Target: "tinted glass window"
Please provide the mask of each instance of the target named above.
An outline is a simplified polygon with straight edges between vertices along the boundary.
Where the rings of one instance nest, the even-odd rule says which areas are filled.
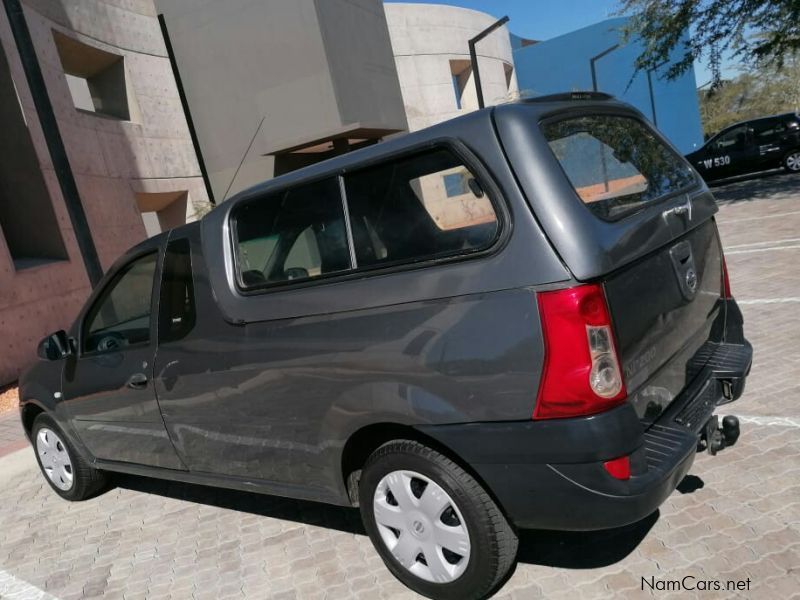
[[[396,160],[345,176],[347,199],[357,263],[361,267],[411,262],[478,251],[491,245],[498,235],[498,221],[491,201],[473,173],[451,152],[442,149]]]
[[[131,345],[148,343],[150,338],[151,296],[157,258],[157,253],[152,253],[134,260],[121,270],[108,285],[85,319],[83,347],[84,352],[101,352],[118,350]]]
[[[331,179],[269,195],[243,205],[234,215],[234,226],[236,237],[236,254],[240,283],[244,288],[253,288],[269,284],[294,280],[305,280],[350,269],[349,252],[343,210],[338,181]]]
[[[159,326],[158,335],[160,343],[179,340],[189,333],[196,323],[196,313],[189,239],[179,239],[169,243],[166,250],[160,295],[159,310]]]
[[[714,143],[714,147],[718,150],[730,150],[743,148],[745,146],[747,137],[747,126],[743,125],[742,126],[736,127],[721,135]]]
[[[755,135],[757,141],[763,141],[786,132],[786,124],[778,119],[762,122],[753,124],[754,135]]]
[[[667,194],[681,190],[694,182],[694,177],[689,166],[637,120],[625,117],[596,115],[568,119],[544,124],[543,130],[549,145],[581,199],[592,212],[604,219],[613,220],[635,211]]]

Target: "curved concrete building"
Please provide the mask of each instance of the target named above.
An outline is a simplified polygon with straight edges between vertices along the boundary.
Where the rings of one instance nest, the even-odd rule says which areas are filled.
[[[494,23],[498,18],[478,11],[445,5],[407,3],[386,3],[384,7],[409,127],[412,132],[478,108],[477,95],[470,61],[468,41]],[[503,26],[477,43],[478,64],[485,105],[498,104],[514,98],[518,91],[510,38],[507,27]]]

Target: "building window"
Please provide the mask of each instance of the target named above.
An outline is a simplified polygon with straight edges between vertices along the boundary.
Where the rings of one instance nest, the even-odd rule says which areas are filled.
[[[511,90],[512,83],[514,71],[514,67],[509,64],[505,63],[503,64],[505,77],[506,88],[509,93]]]
[[[57,219],[21,106],[5,55],[0,47],[0,121],[2,128],[0,139],[0,236],[4,240],[15,269],[21,270],[56,260],[64,260],[68,258]]]
[[[91,46],[53,30],[53,36],[74,105],[78,110],[130,121],[131,115],[124,61],[122,56]]]
[[[459,81],[458,75],[452,74],[451,76],[456,102],[456,106],[459,111],[462,107],[462,90]]]
[[[449,60],[452,83],[457,110],[467,109],[471,110],[477,107],[477,100],[472,79],[472,70],[470,60]]]
[[[443,175],[446,196],[449,198],[460,196],[469,192],[468,182],[471,175],[466,171],[459,171],[461,172],[452,173]]]
[[[147,235],[151,237],[165,231],[185,224],[187,215],[188,191],[183,191],[148,193],[136,193],[137,205],[141,213]]]

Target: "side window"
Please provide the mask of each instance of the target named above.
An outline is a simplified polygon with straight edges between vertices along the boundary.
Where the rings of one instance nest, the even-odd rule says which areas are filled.
[[[747,125],[743,125],[734,128],[720,136],[714,144],[714,148],[718,150],[731,150],[740,149],[745,146],[747,135]]]
[[[190,245],[189,240],[184,238],[169,242],[166,249],[160,294],[158,338],[160,343],[170,342],[179,340],[186,336],[194,327],[196,320],[196,311]]]
[[[342,201],[337,179],[332,178],[266,196],[247,203],[237,209],[233,216],[236,258],[240,285],[246,290],[292,280],[304,280],[348,270],[351,266]]]
[[[364,169],[345,176],[345,188],[357,263],[361,267],[413,262],[479,251],[490,246],[498,236],[499,226],[493,204],[473,173],[451,151],[439,149]]]
[[[129,346],[148,343],[150,339],[151,305],[153,284],[158,254],[154,252],[136,259],[123,268],[108,285],[86,316],[83,329],[83,353],[102,352],[119,350]]]
[[[322,274],[322,260],[320,254],[319,245],[313,228],[309,226],[296,239],[288,253],[284,265],[284,270],[288,280],[305,277],[315,277]]]
[[[777,135],[783,134],[786,130],[786,125],[780,120],[777,119],[758,124],[754,126],[754,131],[755,137],[758,142],[768,141]]]

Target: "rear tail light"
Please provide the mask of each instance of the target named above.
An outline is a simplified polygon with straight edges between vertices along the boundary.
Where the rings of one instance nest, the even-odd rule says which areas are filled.
[[[730,281],[726,261],[724,255],[722,257],[723,285],[723,298],[728,299],[733,298],[730,287]]]
[[[604,462],[603,466],[608,473],[613,477],[620,480],[626,480],[630,479],[630,460],[628,456],[624,456]]]
[[[598,413],[623,403],[627,395],[614,342],[610,316],[602,287],[596,283],[566,289],[538,293],[538,301],[545,342],[545,363],[533,419],[573,417]]]

